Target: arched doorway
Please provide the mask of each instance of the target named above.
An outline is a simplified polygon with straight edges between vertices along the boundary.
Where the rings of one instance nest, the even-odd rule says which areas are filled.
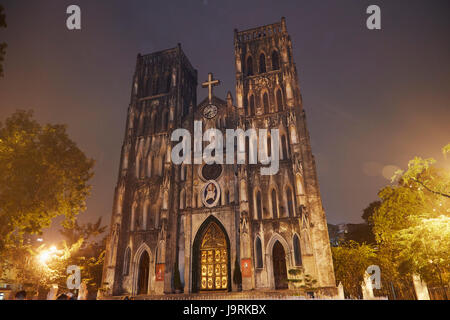
[[[279,241],[276,241],[273,247],[273,269],[274,275],[275,289],[288,289],[287,277],[286,262],[286,258],[285,251],[282,245]]]
[[[141,256],[139,263],[138,276],[138,289],[137,293],[140,294],[148,294],[149,271],[150,269],[149,264],[150,266],[150,260],[147,251],[144,251]]]
[[[195,238],[193,250],[193,292],[204,291],[227,291],[231,289],[230,278],[230,244],[225,229],[217,219],[211,216],[201,226]]]

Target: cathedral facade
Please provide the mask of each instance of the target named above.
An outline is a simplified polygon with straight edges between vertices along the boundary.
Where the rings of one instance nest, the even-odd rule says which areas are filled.
[[[309,275],[324,293],[333,294],[336,289],[325,214],[322,205],[314,158],[311,149],[291,41],[284,18],[277,23],[234,33],[236,77],[236,99],[229,93],[223,99],[212,95],[212,86],[218,84],[211,75],[203,85],[209,87],[210,95],[197,105],[197,73],[179,45],[174,48],[146,55],[138,55],[115,194],[102,281],[106,296],[123,295],[159,295],[182,291],[186,293],[250,290],[280,290],[294,287],[293,278]],[[250,164],[247,155],[245,164],[173,164],[172,149],[177,143],[170,140],[174,129],[183,128],[193,133],[196,121],[201,121],[203,131],[214,127],[226,134],[225,129],[279,129],[279,171],[273,175],[260,175],[262,164]],[[246,153],[255,144],[266,147],[269,153],[273,144],[270,135],[266,142],[246,140]]]

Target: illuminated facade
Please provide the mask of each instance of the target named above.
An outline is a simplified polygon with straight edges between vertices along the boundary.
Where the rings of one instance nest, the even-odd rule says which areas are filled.
[[[312,154],[295,64],[293,60],[292,44],[283,19],[277,23],[240,32],[235,31],[236,99],[229,92],[225,100],[212,95],[197,104],[197,73],[179,46],[175,48],[138,57],[135,72],[113,208],[111,226],[103,275],[103,286],[107,288],[106,295],[133,294],[157,295],[175,292],[174,273],[178,268],[184,293],[208,291],[237,291],[240,287],[232,281],[237,264],[241,269],[243,290],[274,289],[286,289],[293,284],[287,281],[290,269],[299,269],[315,278],[323,293],[334,294],[336,289],[325,214],[322,205],[314,158]],[[260,175],[261,164],[174,165],[171,161],[171,150],[176,143],[169,140],[175,128],[185,128],[193,133],[194,121],[202,121],[204,131],[210,128],[220,129],[225,136],[225,129],[278,128],[280,133],[280,169],[276,175]]]

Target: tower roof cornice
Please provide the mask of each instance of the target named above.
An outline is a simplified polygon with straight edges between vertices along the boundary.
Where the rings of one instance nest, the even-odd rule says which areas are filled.
[[[286,22],[284,16],[280,22],[275,23],[257,27],[245,30],[239,31],[235,28],[235,41],[238,43],[245,43],[250,41],[259,40],[277,35],[282,35],[287,34]]]

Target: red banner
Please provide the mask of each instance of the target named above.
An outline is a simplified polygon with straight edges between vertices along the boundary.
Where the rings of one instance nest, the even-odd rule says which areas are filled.
[[[242,259],[241,262],[241,269],[242,277],[250,277],[252,276],[251,259]]]

